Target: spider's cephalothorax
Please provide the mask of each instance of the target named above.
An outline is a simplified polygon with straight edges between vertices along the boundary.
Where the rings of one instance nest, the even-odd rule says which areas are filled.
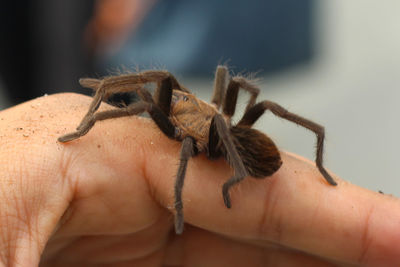
[[[96,121],[134,115],[147,112],[165,135],[172,139],[182,142],[179,167],[175,184],[175,231],[179,234],[183,232],[183,214],[182,191],[188,159],[204,151],[209,159],[224,157],[234,170],[233,176],[223,185],[222,192],[225,205],[230,208],[231,204],[229,188],[249,176],[256,178],[263,178],[271,175],[279,169],[282,163],[278,149],[269,137],[257,130],[250,128],[267,109],[277,116],[289,120],[314,132],[317,136],[316,165],[327,182],[332,185],[337,185],[322,165],[323,154],[324,128],[313,122],[288,111],[276,103],[267,100],[256,103],[259,89],[245,78],[241,77],[229,77],[228,71],[225,66],[218,66],[216,72],[213,97],[210,104],[198,99],[179,83],[169,72],[153,70],[117,76],[106,77],[102,79],[80,79],[80,85],[97,90],[88,111],[75,132],[61,136],[58,140],[62,142],[70,141],[86,134]],[[134,90],[142,100],[124,107],[108,111],[96,112],[102,101],[115,93],[123,93]],[[250,93],[250,99],[247,105],[243,116],[237,124],[232,125],[230,117],[234,116],[239,88]],[[145,89],[144,85],[151,82],[158,84],[153,96]]]
[[[200,152],[204,151],[207,147],[210,127],[212,119],[218,112],[216,108],[209,104],[197,98],[192,94],[187,93],[177,90],[173,90],[170,113],[170,120],[176,128],[176,133],[175,138],[180,141],[189,136],[196,140],[196,146],[198,151]]]

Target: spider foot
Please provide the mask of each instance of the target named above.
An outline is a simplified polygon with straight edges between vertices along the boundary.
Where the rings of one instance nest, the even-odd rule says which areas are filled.
[[[183,215],[178,213],[177,213],[175,217],[175,230],[176,234],[181,235],[183,231],[184,225]]]
[[[227,208],[231,208],[231,203],[230,196],[228,191],[229,189],[229,185],[225,184],[223,185],[223,189],[222,191],[223,195],[224,203]]]
[[[90,120],[89,120],[83,124],[81,124],[79,129],[76,131],[59,137],[58,140],[58,141],[63,143],[66,142],[71,141],[80,137],[86,134],[93,126],[96,120],[92,119]]]
[[[175,231],[177,235],[179,235],[183,233],[183,229],[184,223],[182,219],[180,218],[175,217]]]
[[[336,181],[332,178],[330,174],[322,167],[319,168],[319,169],[321,173],[325,179],[330,185],[335,186],[337,185]]]
[[[78,132],[74,132],[72,133],[66,134],[59,137],[58,140],[58,141],[62,143],[71,141],[79,137],[80,136],[76,133]]]

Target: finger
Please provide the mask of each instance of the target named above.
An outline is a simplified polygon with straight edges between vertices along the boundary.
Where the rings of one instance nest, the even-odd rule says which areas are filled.
[[[167,247],[165,253],[164,265],[169,266],[233,266],[231,267],[251,266],[338,266],[331,262],[300,251],[293,250],[270,244],[261,246],[248,243],[244,241],[233,240],[229,238],[194,227],[188,226],[183,235],[175,237]]]
[[[128,234],[113,234],[95,235],[75,236],[71,237],[65,236],[54,236],[48,243],[45,251],[41,258],[42,264],[52,266],[58,266],[57,264],[65,263],[69,266],[90,266],[95,265],[124,263],[148,260],[160,251],[163,251],[169,239],[169,234],[165,236],[165,232],[173,232],[171,225],[162,221],[158,221],[151,227]],[[162,256],[158,261],[162,261]]]
[[[58,143],[61,156],[61,167],[64,172],[65,179],[70,182],[72,195],[69,206],[60,222],[61,227],[56,236],[121,234],[135,232],[152,226],[161,219],[167,224],[171,224],[172,216],[154,200],[152,190],[144,177],[144,154],[143,150],[148,148],[146,141],[148,132],[154,132],[157,126],[149,127],[149,121],[135,117],[131,118],[121,118],[99,122],[84,136],[76,140],[65,143]],[[62,121],[63,125],[58,127],[63,131],[60,135],[69,132],[74,129],[85,112],[91,100],[90,98],[73,94],[51,96],[52,100],[47,102],[50,108],[59,110],[53,121]],[[113,107],[103,105],[100,109],[105,110]]]
[[[372,265],[400,263],[400,246],[394,245],[400,243],[400,204],[398,199],[381,195],[342,181],[335,187],[328,185],[313,164],[297,157],[283,153],[282,157],[284,164],[276,174],[264,180],[256,180],[249,178],[232,190],[232,209],[226,209],[223,204],[221,193],[222,184],[232,175],[230,169],[224,161],[210,162],[202,155],[189,162],[183,193],[184,216],[186,221],[202,228],[232,236],[270,241],[339,261]],[[160,195],[160,199],[165,206],[171,206],[173,182],[170,167],[176,166],[178,156],[174,144],[164,139],[155,143],[156,150],[149,150],[146,175],[151,184]]]
[[[60,152],[54,138],[57,130],[51,126],[58,108],[47,109],[47,103],[50,98],[42,97],[2,111],[0,115],[0,233],[0,255],[0,262],[5,261],[5,265],[12,265],[16,263],[22,266],[36,266],[39,262],[41,253],[54,228],[67,206],[71,195],[67,181],[60,171]]]

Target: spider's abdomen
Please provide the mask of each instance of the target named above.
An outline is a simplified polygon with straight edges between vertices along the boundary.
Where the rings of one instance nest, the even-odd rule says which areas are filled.
[[[237,126],[231,128],[231,133],[233,137],[236,148],[248,172],[252,177],[261,178],[271,175],[279,169],[282,163],[279,151],[271,139],[260,131],[247,127],[241,127]]]

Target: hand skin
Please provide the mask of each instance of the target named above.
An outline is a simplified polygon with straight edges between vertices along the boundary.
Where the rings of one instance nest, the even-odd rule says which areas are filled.
[[[394,197],[377,193],[356,186],[335,177],[339,185],[334,187],[327,184],[312,162],[288,153],[282,153],[283,165],[277,173],[265,179],[246,179],[231,190],[232,208],[228,210],[223,203],[221,187],[231,174],[231,170],[224,160],[210,161],[202,154],[190,160],[183,191],[185,230],[181,236],[175,236],[173,228],[173,188],[179,159],[180,143],[166,138],[151,120],[134,116],[98,122],[87,135],[69,143],[62,144],[56,141],[60,135],[73,131],[86,111],[91,98],[74,94],[59,94],[39,98],[0,112],[0,266],[39,266],[70,266],[288,266],[400,266],[400,201]],[[103,109],[111,108],[104,104]]]

